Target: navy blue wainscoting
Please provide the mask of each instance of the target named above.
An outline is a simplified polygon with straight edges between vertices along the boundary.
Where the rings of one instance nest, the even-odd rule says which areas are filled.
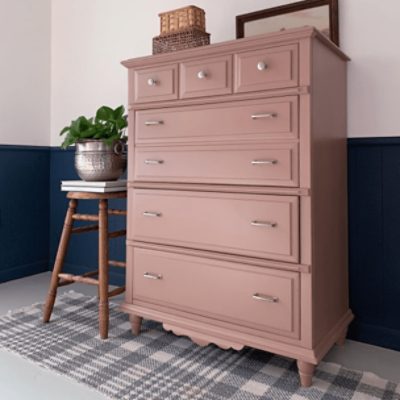
[[[349,210],[350,304],[356,318],[350,327],[349,338],[389,348],[400,350],[400,186],[400,138],[371,138],[349,139]]]
[[[64,220],[65,215],[68,205],[65,192],[60,192],[60,181],[67,180],[79,179],[74,169],[74,149],[63,150],[55,147],[50,149],[50,239],[49,243],[50,251],[50,269],[52,269]],[[97,269],[98,261],[97,231],[83,234],[72,235],[69,246],[64,266],[64,271],[77,274]],[[125,261],[125,237],[115,238],[110,240],[110,258],[116,260]],[[79,213],[98,213],[98,202],[93,200],[80,200],[78,206]],[[117,285],[124,285],[124,270],[112,267],[110,270],[110,283]],[[110,218],[110,230],[124,229],[125,225],[125,217],[114,216]],[[126,209],[126,200],[111,200],[109,206],[113,208]],[[83,225],[88,223],[75,222],[75,226]]]
[[[6,145],[0,145],[0,282],[11,280],[43,272],[48,270],[49,212],[49,174],[50,166],[49,147]]]
[[[355,316],[349,332],[349,338],[377,345],[400,350],[400,138],[361,138],[349,140],[349,258],[350,304]],[[73,166],[74,151],[55,148],[27,146],[0,146],[0,282],[42,272],[52,268],[68,202],[60,188],[60,180],[78,179]],[[98,260],[97,233],[89,233],[72,237],[65,265],[65,272],[80,273],[96,268]],[[125,260],[124,238],[110,240],[110,257],[117,260]],[[85,213],[97,213],[96,201],[80,201],[79,211]],[[111,268],[110,282],[120,285],[124,282],[123,270]],[[125,224],[125,218],[113,217],[110,229],[121,229]],[[113,208],[126,208],[125,200],[110,202]]]

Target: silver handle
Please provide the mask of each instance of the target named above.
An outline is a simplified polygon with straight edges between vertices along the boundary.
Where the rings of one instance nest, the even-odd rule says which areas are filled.
[[[145,279],[160,280],[162,279],[162,275],[148,272],[145,272],[143,276],[144,276]]]
[[[156,165],[163,164],[164,162],[163,160],[147,159],[143,161],[145,162],[143,163],[150,165]]]
[[[148,120],[150,121],[145,121],[145,126],[151,126],[162,125],[163,123],[163,121],[161,120]]]
[[[265,295],[258,293],[254,293],[252,297],[254,300],[263,301],[271,303],[275,303],[279,302],[279,298],[278,297]]]
[[[277,117],[277,114],[272,112],[270,113],[264,113],[256,114],[252,114],[251,117],[253,120],[262,119],[273,118]]]
[[[199,79],[203,79],[207,77],[207,72],[203,70],[199,71],[197,74],[197,78]]]
[[[154,86],[158,84],[156,83],[158,83],[156,79],[152,78],[150,78],[147,80],[147,84],[150,86]]]
[[[143,211],[143,216],[148,217],[160,217],[163,215],[159,212],[145,211],[144,213]]]
[[[253,165],[274,165],[278,163],[278,161],[274,159],[269,159],[265,160],[252,160],[251,163]]]
[[[260,71],[266,70],[268,67],[268,66],[265,62],[261,61],[257,63],[257,69]]]
[[[262,227],[275,228],[277,225],[278,224],[274,222],[264,221],[253,220],[252,222],[251,220],[251,225],[253,226]]]

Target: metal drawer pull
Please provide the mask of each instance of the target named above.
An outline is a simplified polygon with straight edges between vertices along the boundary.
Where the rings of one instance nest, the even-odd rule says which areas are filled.
[[[278,225],[276,224],[278,223],[266,221],[261,221],[255,220],[250,222],[252,226],[263,227],[274,228]]]
[[[274,165],[278,163],[278,161],[274,159],[269,159],[265,160],[252,160],[251,163],[253,165]]]
[[[198,79],[202,79],[206,78],[208,74],[207,73],[206,71],[202,70],[197,73],[197,77]]]
[[[158,83],[156,79],[152,78],[150,78],[147,80],[147,84],[150,86],[154,86],[158,84],[156,83]]]
[[[163,215],[159,212],[157,212],[145,211],[144,213],[143,211],[143,216],[148,217],[160,217]]]
[[[252,298],[259,301],[263,301],[271,303],[275,303],[279,302],[279,298],[274,296],[263,295],[258,293],[254,293],[256,294],[253,294]]]
[[[162,279],[162,275],[158,274],[150,273],[151,272],[146,272],[145,271],[144,276],[145,279],[160,280]]]
[[[273,118],[277,117],[277,114],[272,112],[273,113],[266,113],[256,114],[252,114],[251,117],[253,120],[262,119]]]
[[[164,160],[147,159],[143,161],[145,162],[143,163],[150,165],[154,165],[163,164],[164,162]]]
[[[163,121],[161,120],[148,120],[150,121],[145,121],[145,126],[149,126],[162,125],[163,123]]]
[[[260,71],[266,70],[268,67],[266,63],[262,61],[261,61],[257,63],[257,69]]]

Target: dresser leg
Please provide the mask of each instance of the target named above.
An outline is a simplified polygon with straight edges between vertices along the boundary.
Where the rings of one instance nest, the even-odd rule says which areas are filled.
[[[337,345],[340,346],[344,346],[347,335],[348,328],[346,327],[336,342]]]
[[[62,270],[64,260],[67,250],[73,224],[73,214],[75,213],[77,205],[77,200],[71,199],[69,202],[69,206],[66,215],[62,232],[52,273],[50,285],[45,304],[43,310],[43,322],[45,323],[49,322],[53,309],[57,293],[58,284],[59,280],[58,275]]]
[[[108,339],[109,317],[108,285],[108,262],[109,256],[108,233],[108,201],[102,198],[99,202],[99,292],[98,290],[99,298],[99,330],[101,339]]]
[[[310,363],[298,360],[297,363],[300,378],[301,386],[304,387],[310,387],[312,384],[312,380],[316,365]]]
[[[130,315],[129,317],[131,324],[131,328],[133,335],[138,336],[140,333],[142,321],[142,317],[141,317],[134,315]]]

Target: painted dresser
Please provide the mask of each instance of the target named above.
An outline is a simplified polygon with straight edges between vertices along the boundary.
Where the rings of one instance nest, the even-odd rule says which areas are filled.
[[[348,58],[326,38],[312,28],[301,28],[166,54],[123,61],[129,72],[129,135],[127,273],[127,293],[122,309],[129,314],[134,334],[139,334],[142,317],[161,321],[165,329],[180,335],[186,335],[200,345],[214,343],[221,347],[238,349],[249,346],[296,359],[302,385],[311,385],[314,368],[334,344],[343,342],[352,316],[348,306],[347,259],[346,130],[346,66]]]

